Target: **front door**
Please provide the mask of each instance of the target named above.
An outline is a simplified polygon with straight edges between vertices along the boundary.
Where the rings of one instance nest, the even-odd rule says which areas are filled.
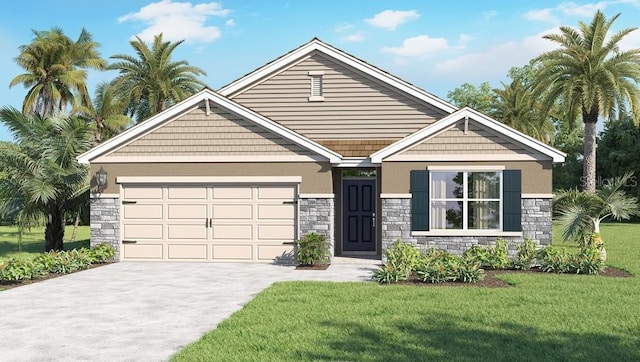
[[[375,231],[376,191],[376,183],[375,179],[347,179],[343,181],[343,230],[342,234],[343,251],[375,251],[376,239]]]

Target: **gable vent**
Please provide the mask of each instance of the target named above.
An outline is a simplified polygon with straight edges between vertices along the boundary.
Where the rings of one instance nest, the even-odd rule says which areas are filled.
[[[324,101],[323,80],[324,71],[310,71],[309,74],[311,81],[311,90],[310,94],[309,101]]]

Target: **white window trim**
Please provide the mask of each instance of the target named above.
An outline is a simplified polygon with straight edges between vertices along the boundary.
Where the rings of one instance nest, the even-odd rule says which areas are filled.
[[[308,74],[310,78],[310,95],[308,99],[309,101],[316,102],[323,101],[325,100],[324,96],[323,81],[324,71],[309,71]],[[314,92],[314,81],[315,79],[319,79],[320,83],[320,91],[321,95],[315,95]]]
[[[434,167],[429,167],[429,178],[428,182],[429,186],[428,202],[429,214],[429,231],[422,231],[418,233],[429,233],[428,236],[451,236],[459,234],[468,235],[481,236],[485,234],[492,236],[499,232],[501,236],[505,236],[503,230],[503,173],[504,167],[476,166],[465,167],[455,166],[436,166]],[[499,219],[499,227],[496,229],[468,229],[468,204],[473,201],[484,201],[493,202],[498,201]],[[441,202],[453,201],[456,202],[462,201],[463,224],[462,229],[435,229],[432,224],[432,201]],[[495,172],[499,174],[499,181],[500,183],[498,199],[491,198],[481,199],[468,199],[468,172]],[[442,172],[447,171],[460,172],[464,172],[463,183],[463,195],[462,199],[452,198],[432,198],[431,195],[433,185],[432,180],[433,173],[438,171]],[[522,234],[520,233],[512,236],[518,236]]]
[[[497,236],[508,237],[522,237],[524,233],[520,232],[507,232],[499,230],[489,230],[473,229],[469,230],[439,229],[428,231],[412,231],[410,236],[478,236],[492,236],[499,237]]]

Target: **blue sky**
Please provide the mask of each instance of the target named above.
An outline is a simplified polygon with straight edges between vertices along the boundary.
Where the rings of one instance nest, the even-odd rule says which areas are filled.
[[[478,0],[438,1],[371,1],[349,0],[334,1],[280,0],[207,1],[163,0],[158,1],[118,0],[30,0],[3,2],[3,10],[0,14],[0,106],[20,107],[27,90],[20,85],[9,89],[10,80],[22,71],[14,62],[19,46],[30,42],[33,37],[31,30],[48,30],[54,27],[61,27],[74,40],[84,26],[100,44],[100,53],[105,58],[115,54],[133,54],[128,41],[136,35],[147,41],[162,31],[166,40],[186,40],[174,53],[176,59],[183,59],[207,71],[207,76],[203,80],[212,88],[217,89],[317,36],[327,42],[445,99],[447,92],[466,82],[476,84],[487,81],[497,88],[505,80],[508,69],[513,66],[521,66],[542,52],[551,49],[553,43],[540,39],[542,35],[554,32],[559,25],[577,26],[578,21],[589,21],[598,8],[609,16],[622,12],[613,29],[640,26],[640,0],[591,1],[560,1],[544,0],[530,1]],[[89,89],[92,93],[98,83],[112,79],[116,73],[91,71],[88,78]],[[627,37],[622,44],[624,48],[640,47],[640,29]],[[0,140],[10,140],[12,135],[0,124]]]

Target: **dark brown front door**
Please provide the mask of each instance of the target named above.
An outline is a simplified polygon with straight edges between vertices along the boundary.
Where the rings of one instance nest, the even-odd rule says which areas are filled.
[[[343,251],[375,251],[376,237],[375,233],[376,189],[376,181],[373,179],[347,179],[343,181],[343,228],[342,237]]]

